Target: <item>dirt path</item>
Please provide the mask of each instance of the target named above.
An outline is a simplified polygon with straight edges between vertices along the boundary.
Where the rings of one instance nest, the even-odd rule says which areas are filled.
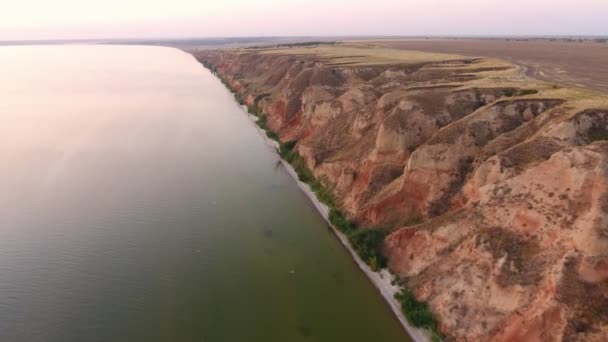
[[[361,42],[355,44],[370,44],[393,48],[465,55],[466,56],[499,58],[519,65],[525,68],[527,74],[532,77],[554,83],[602,91],[608,91],[608,43],[551,41],[546,40],[514,41],[503,39],[404,39],[402,40],[381,40]]]

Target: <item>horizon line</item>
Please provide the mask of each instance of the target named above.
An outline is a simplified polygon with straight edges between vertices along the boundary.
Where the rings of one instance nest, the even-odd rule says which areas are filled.
[[[336,38],[459,38],[463,39],[470,38],[603,38],[608,37],[606,34],[495,34],[491,35],[473,34],[450,34],[408,35],[397,35],[393,34],[381,35],[374,35],[354,34],[352,35],[268,35],[244,36],[178,36],[164,37],[160,36],[140,37],[116,37],[94,38],[77,38],[25,39],[0,39],[0,43],[23,42],[83,42],[106,41],[150,41],[161,40],[176,41],[199,40],[245,39],[275,39],[304,38],[321,38],[325,39]]]

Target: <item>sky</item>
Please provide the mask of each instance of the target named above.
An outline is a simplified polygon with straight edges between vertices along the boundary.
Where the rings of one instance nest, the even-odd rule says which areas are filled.
[[[608,35],[608,0],[280,0],[67,0],[0,0],[0,40],[128,38],[168,38],[250,36],[319,36],[354,35]]]

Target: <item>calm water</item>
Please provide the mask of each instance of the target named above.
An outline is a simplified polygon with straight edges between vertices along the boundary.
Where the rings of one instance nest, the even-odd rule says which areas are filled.
[[[0,337],[0,341],[402,341],[407,338],[377,293],[360,272],[294,183],[277,163],[278,159],[217,79],[184,52],[168,48],[103,46],[59,46],[51,47],[0,47]]]

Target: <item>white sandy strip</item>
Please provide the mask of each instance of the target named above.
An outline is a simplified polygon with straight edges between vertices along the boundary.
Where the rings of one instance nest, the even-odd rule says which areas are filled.
[[[324,204],[319,201],[314,193],[306,183],[300,181],[295,170],[288,162],[280,158],[282,164],[296,182],[298,186],[307,196],[337,236],[344,246],[350,253],[356,263],[359,267],[367,276],[372,283],[379,291],[394,313],[410,337],[415,342],[427,342],[430,340],[426,331],[412,326],[406,319],[401,309],[401,305],[393,296],[400,291],[400,287],[391,284],[392,276],[388,270],[384,269],[379,272],[375,272],[363,261],[352,247],[346,235],[341,232],[332,225],[329,220],[329,208]],[[279,143],[267,137],[265,131],[255,124],[258,118],[248,113],[245,106],[243,109],[253,122],[258,131],[264,138],[267,144],[274,147],[279,150]]]

